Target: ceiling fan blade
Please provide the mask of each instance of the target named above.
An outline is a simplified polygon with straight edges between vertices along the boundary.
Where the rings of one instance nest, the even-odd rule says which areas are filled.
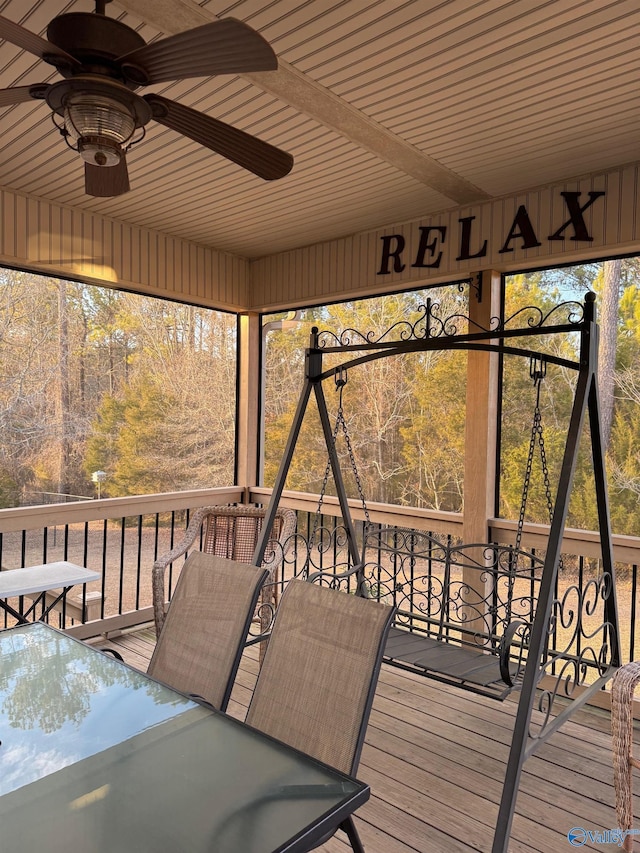
[[[228,73],[235,74],[254,71],[273,70],[277,68],[277,59],[272,49],[262,36],[246,24],[233,18],[227,18],[167,37],[121,56],[117,60],[125,74],[137,83],[144,84],[171,81],[179,79]],[[141,80],[140,69],[147,79]]]
[[[28,86],[14,87],[0,90],[0,107],[3,107],[27,102],[32,99],[43,99],[46,91],[49,87],[47,84],[33,84]]]
[[[57,66],[58,64],[73,68],[81,68],[80,63],[72,56],[52,43],[7,18],[0,16],[0,38],[5,40]]]
[[[149,94],[142,97],[151,105],[153,118],[158,122],[174,130],[223,156],[266,180],[273,180],[283,177],[289,173],[293,165],[293,156],[247,133],[190,108],[156,94]]]
[[[122,195],[130,190],[128,171],[124,154],[117,166],[101,166],[85,163],[85,192],[89,195],[96,197],[112,197]]]

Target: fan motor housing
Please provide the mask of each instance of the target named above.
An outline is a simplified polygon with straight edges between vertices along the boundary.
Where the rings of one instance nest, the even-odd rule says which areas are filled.
[[[122,79],[118,64],[114,60],[130,52],[145,46],[146,42],[136,31],[119,21],[99,14],[78,12],[60,15],[52,20],[47,29],[48,40],[81,62],[86,70],[96,73],[104,73]],[[65,77],[73,77],[73,72],[63,66],[57,69]]]

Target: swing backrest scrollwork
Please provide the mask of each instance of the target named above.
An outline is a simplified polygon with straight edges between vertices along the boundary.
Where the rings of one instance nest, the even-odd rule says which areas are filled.
[[[510,624],[517,620],[521,625],[520,636],[526,637],[533,621],[544,562],[531,553],[505,545],[489,544],[452,544],[447,537],[439,537],[420,531],[385,527],[371,530],[366,535],[362,573],[367,594],[377,600],[394,605],[398,609],[397,624],[442,642],[456,642],[489,651],[495,651]]]

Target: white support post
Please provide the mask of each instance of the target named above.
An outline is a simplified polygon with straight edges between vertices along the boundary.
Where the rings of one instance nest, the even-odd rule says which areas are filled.
[[[494,514],[496,478],[496,456],[499,361],[498,354],[469,350],[467,364],[466,416],[463,519],[463,543],[488,543],[488,521]],[[469,287],[469,319],[478,324],[477,330],[491,328],[491,317],[499,316],[500,302],[501,274],[496,271],[483,271],[477,292],[474,287]],[[474,589],[479,582],[477,570],[466,570],[463,581]],[[484,598],[489,590],[481,589],[476,592]],[[479,552],[474,558],[482,561],[482,552],[478,548]]]
[[[261,332],[259,315],[254,313],[239,315],[238,365],[237,434],[237,484],[247,490],[257,482],[259,445],[261,440],[259,418],[261,373],[260,366]]]

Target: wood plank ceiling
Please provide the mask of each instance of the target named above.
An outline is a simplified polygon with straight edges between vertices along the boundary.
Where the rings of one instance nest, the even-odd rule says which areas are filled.
[[[154,122],[149,124],[146,137],[127,154],[132,191],[114,199],[97,199],[84,194],[83,169],[79,156],[66,147],[52,125],[48,109],[41,101],[0,109],[0,186],[107,215],[252,259],[421,216],[640,160],[640,5],[637,0],[440,0],[204,0],[113,0],[106,12],[138,30],[146,41],[229,15],[246,21],[269,41],[281,60],[278,72],[179,81],[147,88],[226,121],[290,152],[296,161],[292,173],[270,184]],[[93,0],[0,0],[0,14],[43,36],[50,18],[67,11],[93,11]],[[48,65],[11,44],[0,42],[0,88],[59,79]]]

